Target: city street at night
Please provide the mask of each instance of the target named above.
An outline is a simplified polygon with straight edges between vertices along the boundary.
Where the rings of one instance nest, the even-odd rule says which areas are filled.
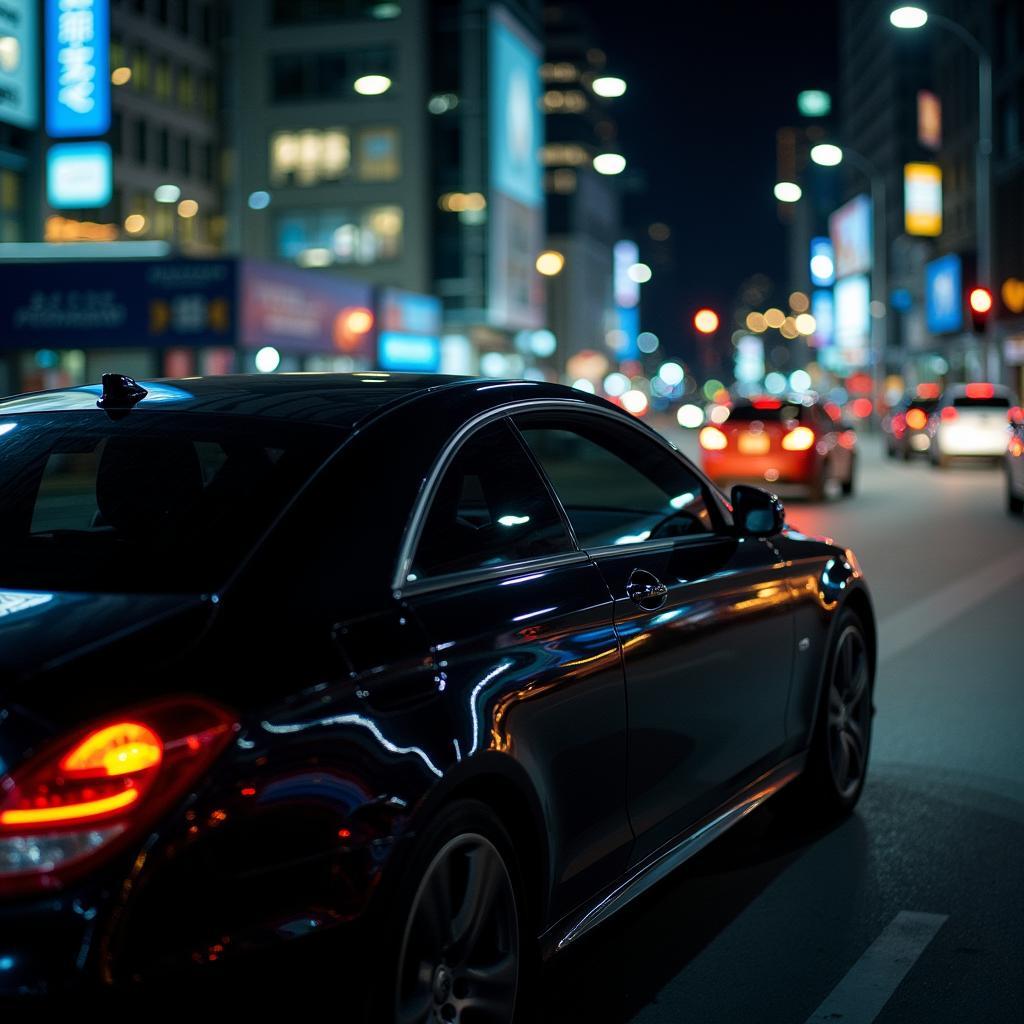
[[[1020,731],[1024,716],[1024,664],[1019,630],[1024,577],[1024,523],[1006,516],[1004,477],[989,466],[965,466],[938,473],[924,460],[906,465],[882,458],[877,438],[864,438],[858,495],[851,501],[787,502],[787,516],[798,529],[843,538],[857,553],[872,584],[881,636],[871,774],[856,814],[833,830],[797,827],[770,804],[645,897],[635,908],[550,969],[546,981],[548,1019],[668,1024],[693,1020],[802,1024],[806,1021],[911,1022],[1011,1021],[1019,1018],[1024,992],[1021,951],[1024,946],[1024,775]],[[890,958],[870,964],[853,989],[842,984],[874,942],[905,912],[938,915],[942,922],[932,940],[914,945],[905,981],[876,1017],[872,980],[887,994],[895,989]],[[685,451],[689,440],[671,433]]]
[[[199,1020],[333,1017],[356,1024],[1023,1024],[1024,976],[1024,0],[804,0],[630,5],[619,0],[0,0],[0,1024],[161,1012]]]

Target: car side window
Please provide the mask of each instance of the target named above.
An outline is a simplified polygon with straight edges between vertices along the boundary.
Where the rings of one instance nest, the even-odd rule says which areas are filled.
[[[444,473],[431,503],[416,552],[410,577],[418,579],[575,551],[572,539],[546,485],[516,435],[505,420],[481,428],[462,445]]]
[[[523,414],[514,420],[563,504],[582,548],[706,534],[714,529],[711,500],[700,478],[656,443],[633,430],[597,416],[554,417],[549,414]]]

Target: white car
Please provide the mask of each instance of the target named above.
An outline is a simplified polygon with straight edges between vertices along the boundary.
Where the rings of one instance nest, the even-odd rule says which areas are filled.
[[[932,465],[946,467],[955,457],[978,457],[1002,459],[1007,448],[1010,409],[1016,405],[1014,395],[1007,387],[986,383],[971,383],[952,386],[946,389],[932,416],[928,429],[932,439],[930,449]]]

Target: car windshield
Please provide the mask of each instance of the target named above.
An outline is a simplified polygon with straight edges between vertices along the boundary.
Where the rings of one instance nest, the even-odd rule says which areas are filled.
[[[755,421],[768,422],[803,422],[809,418],[809,407],[799,403],[785,402],[764,401],[753,405],[741,405],[734,408],[730,413],[727,421],[734,422],[751,422]]]
[[[223,584],[280,511],[338,443],[339,433],[289,423],[191,414],[135,413],[117,421],[96,413],[31,414],[0,422],[0,585],[14,588],[116,592],[209,592]]]
[[[1011,406],[1009,399],[1004,396],[995,395],[990,397],[981,397],[959,396],[954,398],[953,405],[959,409],[1007,409]]]

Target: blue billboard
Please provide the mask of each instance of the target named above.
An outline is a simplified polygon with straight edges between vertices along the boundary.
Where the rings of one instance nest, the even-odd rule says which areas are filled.
[[[90,209],[106,206],[112,199],[113,166],[111,148],[106,142],[99,141],[59,143],[51,147],[47,154],[47,200],[50,206],[56,209]]]
[[[45,67],[46,131],[49,136],[57,138],[91,137],[106,134],[111,122],[109,47],[109,0],[45,0]]]
[[[135,347],[218,346],[231,344],[235,335],[236,265],[229,260],[105,260],[83,259],[61,263],[7,263],[2,270],[4,287],[0,289],[0,349],[55,349]]]
[[[441,353],[440,338],[436,336],[404,334],[393,332],[382,332],[379,337],[378,356],[378,363],[381,369],[398,372],[436,372],[440,369]]]
[[[491,187],[529,207],[539,206],[543,201],[542,174],[540,160],[543,125],[540,103],[540,49],[513,20],[496,9],[492,14],[490,30],[489,120]]]
[[[952,333],[962,330],[964,319],[963,303],[962,262],[958,254],[948,254],[925,265],[925,300],[926,322],[928,330],[934,334]]]
[[[36,0],[3,0],[0,4],[0,120],[24,128],[35,128],[38,122],[37,75],[37,11]]]
[[[811,282],[814,286],[822,288],[833,286],[835,280],[835,260],[833,244],[830,238],[823,236],[811,238],[810,246],[809,269]]]

